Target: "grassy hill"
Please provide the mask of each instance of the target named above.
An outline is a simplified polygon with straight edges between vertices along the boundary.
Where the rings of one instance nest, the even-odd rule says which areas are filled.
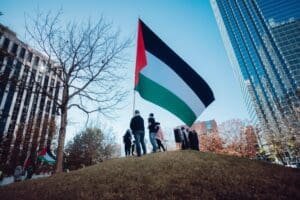
[[[0,199],[62,199],[66,200],[83,199],[269,199],[300,199],[300,169],[285,168],[280,166],[228,156],[208,153],[203,153],[192,151],[177,151],[171,152],[157,153],[138,158],[134,157],[110,160],[94,166],[68,173],[53,175],[52,177],[26,181],[5,186],[0,188]]]

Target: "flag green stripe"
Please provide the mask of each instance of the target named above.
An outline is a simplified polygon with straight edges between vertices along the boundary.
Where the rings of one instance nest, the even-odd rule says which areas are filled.
[[[194,113],[184,101],[183,101],[171,92],[165,88],[140,73],[139,76],[139,82],[135,89],[136,90],[140,93],[140,96],[149,101],[162,107],[166,109],[178,117],[184,122],[188,125],[191,126],[195,120],[196,118],[195,114]]]

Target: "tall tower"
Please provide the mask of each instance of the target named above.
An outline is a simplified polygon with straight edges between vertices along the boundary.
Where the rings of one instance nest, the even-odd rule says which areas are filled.
[[[300,1],[296,0],[246,0],[242,1],[232,0],[211,0],[211,3],[234,73],[240,84],[248,110],[254,123],[257,123],[262,131],[258,135],[263,147],[274,149],[276,139],[286,140],[280,142],[294,141],[299,142],[300,126],[300,97],[299,93],[300,89],[300,29],[299,25],[300,15]],[[294,154],[287,145],[284,153]]]
[[[30,47],[18,39],[15,33],[10,30],[6,27],[0,24],[0,159],[1,169],[10,173],[18,163],[22,165],[25,159],[30,155],[36,155],[37,151],[51,145],[52,138],[55,133],[55,119],[57,115],[57,102],[60,98],[61,78],[60,80],[61,72],[58,66],[57,66],[45,56]],[[50,68],[57,68],[56,74],[53,72]]]

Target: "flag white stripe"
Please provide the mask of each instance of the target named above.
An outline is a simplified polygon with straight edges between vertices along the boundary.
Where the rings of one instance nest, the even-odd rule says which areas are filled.
[[[47,152],[44,156],[44,160],[45,159],[50,162],[55,162],[55,161],[52,157],[51,158]]]
[[[189,106],[196,116],[198,116],[202,113],[205,108],[205,106],[201,100],[194,92],[170,67],[147,51],[146,50],[147,65],[146,67],[142,69],[141,73],[148,78],[167,89],[171,92],[178,97]]]

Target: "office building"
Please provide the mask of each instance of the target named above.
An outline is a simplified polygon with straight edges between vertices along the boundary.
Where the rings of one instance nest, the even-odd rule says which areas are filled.
[[[22,165],[25,159],[30,155],[36,156],[37,151],[47,146],[51,145],[51,141],[56,131],[56,126],[57,106],[56,102],[60,99],[60,89],[62,85],[60,80],[61,72],[57,66],[45,56],[18,39],[15,33],[4,26],[0,24],[0,161],[2,170],[11,172],[18,163]]]
[[[206,134],[207,136],[207,134],[218,133],[218,128],[217,124],[215,120],[210,120],[206,121],[200,121],[196,122],[192,125],[191,129],[195,130],[198,134],[198,135],[202,134]]]
[[[241,1],[229,0],[225,1],[221,0],[211,0],[211,4],[222,36],[223,41],[231,63],[234,73],[240,84],[246,105],[250,114],[252,122],[256,125],[259,130],[257,135],[261,146],[270,152],[277,153],[274,147],[275,141],[285,137],[285,141],[295,140],[299,142],[300,124],[299,112],[300,108],[300,101],[299,97],[300,85],[300,59],[299,55],[300,51],[300,29],[299,25],[300,15],[300,1],[296,0],[249,0]],[[296,153],[286,145],[286,153],[291,154]]]

